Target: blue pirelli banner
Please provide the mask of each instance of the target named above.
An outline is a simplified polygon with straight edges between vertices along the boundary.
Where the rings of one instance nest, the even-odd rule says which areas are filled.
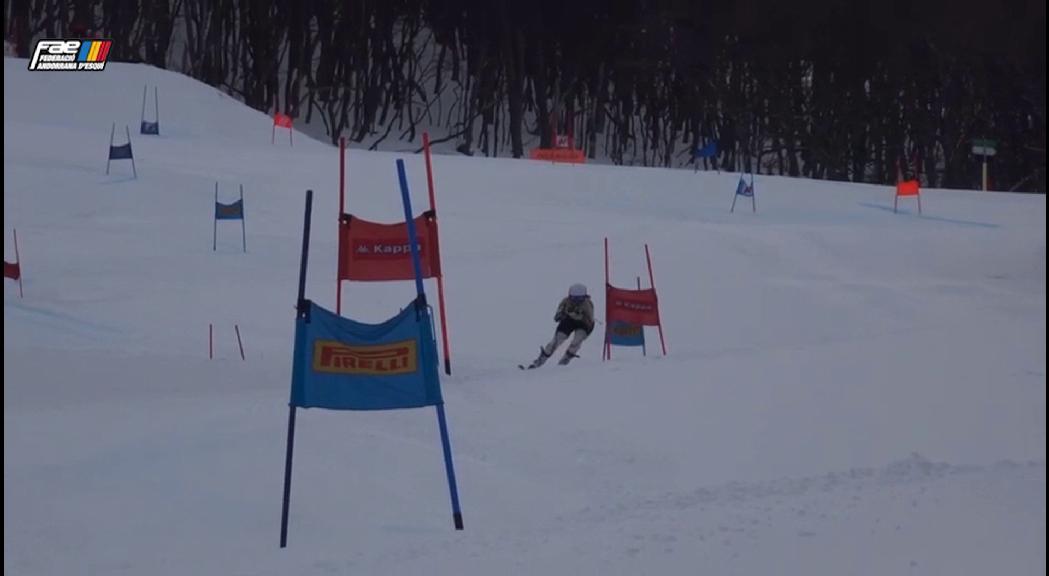
[[[394,317],[380,324],[367,324],[341,317],[313,303],[309,304],[308,312],[298,317],[296,323],[291,398],[291,405],[304,408],[324,408],[338,410],[383,410],[435,406],[443,403],[438,376],[438,363],[430,309],[416,300]]]
[[[645,345],[643,326],[640,325],[621,321],[612,321],[609,326],[609,342],[613,345],[619,346],[638,347]]]

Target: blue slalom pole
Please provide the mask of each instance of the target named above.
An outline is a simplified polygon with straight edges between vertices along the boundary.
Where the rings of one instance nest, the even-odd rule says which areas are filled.
[[[450,489],[450,495],[452,504],[454,525],[456,530],[464,530],[464,525],[459,500],[455,475],[451,452],[451,448],[444,407],[443,403],[436,406],[441,440],[447,477]]]
[[[421,268],[420,256],[417,241],[417,233],[412,212],[408,185],[403,160],[399,159],[396,162],[405,216],[409,234],[409,241],[418,296],[425,297]]]
[[[399,159],[396,162],[405,216],[409,234],[409,241],[417,290],[421,305],[425,307],[425,295],[422,277],[419,249],[417,241],[417,233],[412,213],[410,197],[406,174],[403,160]],[[464,528],[451,452],[451,447],[443,403],[436,406],[443,453],[453,512],[453,520],[456,531]]]

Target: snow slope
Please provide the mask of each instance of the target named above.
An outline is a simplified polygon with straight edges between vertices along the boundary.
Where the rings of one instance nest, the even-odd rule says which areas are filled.
[[[19,233],[26,297],[4,281],[4,571],[13,574],[874,574],[1044,574],[1046,566],[1045,197],[936,190],[923,192],[924,217],[908,202],[897,216],[888,187],[757,177],[758,213],[727,212],[738,175],[435,156],[454,375],[443,382],[467,530],[453,531],[433,410],[375,413],[299,412],[289,549],[277,549],[293,321],[304,189],[316,191],[308,296],[334,307],[338,153],[308,138],[271,146],[269,118],[198,82],[144,66],[111,63],[103,74],[28,73],[25,60],[4,59],[4,247],[12,260],[11,228]],[[670,356],[655,355],[657,334],[649,330],[650,356],[615,348],[613,362],[601,363],[599,335],[584,344],[582,359],[568,367],[518,372],[553,331],[553,309],[570,282],[585,281],[602,311],[602,237],[611,240],[613,282],[627,287],[645,272],[643,243],[651,247]],[[427,204],[422,157],[352,150],[347,156],[349,211],[377,221],[400,217],[393,159],[408,162],[416,211]],[[162,137],[132,136],[139,178],[121,161],[104,175],[110,123],[137,123],[142,84],[160,85]],[[411,283],[347,286],[343,307],[362,321],[388,318],[414,294]],[[210,249],[214,181],[227,202],[244,183],[248,252],[241,254],[237,224],[220,223],[218,253]],[[207,360],[207,324],[215,323],[218,360]],[[243,330],[247,362],[236,353],[234,323]]]

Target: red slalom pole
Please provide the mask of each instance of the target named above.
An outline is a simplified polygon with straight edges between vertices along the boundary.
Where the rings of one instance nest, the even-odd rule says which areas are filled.
[[[435,192],[432,171],[432,164],[430,148],[430,142],[428,132],[424,132],[423,135],[424,153],[427,175],[428,190],[431,210],[436,211],[435,202]]]
[[[655,294],[654,278],[648,244],[646,242],[645,247],[646,257],[650,278],[650,286]],[[660,318],[660,322],[657,326],[660,337],[662,350],[664,357],[666,354],[666,350],[664,337]],[[657,296],[657,304],[658,302],[658,294]],[[658,312],[658,306],[657,308],[657,314]]]
[[[446,307],[444,295],[443,272],[443,267],[441,273],[437,275],[438,295],[443,350],[445,361],[445,373],[451,376],[450,357],[450,349],[446,317]],[[424,155],[426,168],[430,208],[434,215],[435,232],[437,226],[435,192],[433,177],[430,143],[428,132],[423,132]]]
[[[609,255],[608,238],[604,237],[604,254],[606,293],[606,324],[604,348],[604,354],[603,359],[611,359],[610,348],[610,342],[609,327],[607,324],[609,321],[610,305],[608,297],[609,275]]]

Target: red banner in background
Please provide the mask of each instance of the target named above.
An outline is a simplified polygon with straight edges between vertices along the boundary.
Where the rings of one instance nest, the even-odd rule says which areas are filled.
[[[412,280],[415,276],[412,265],[407,223],[386,224],[367,221],[345,214],[340,223],[338,276],[339,280],[373,281]],[[433,212],[427,212],[414,219],[419,242],[422,276],[428,278],[440,276],[440,264],[437,223]]]

